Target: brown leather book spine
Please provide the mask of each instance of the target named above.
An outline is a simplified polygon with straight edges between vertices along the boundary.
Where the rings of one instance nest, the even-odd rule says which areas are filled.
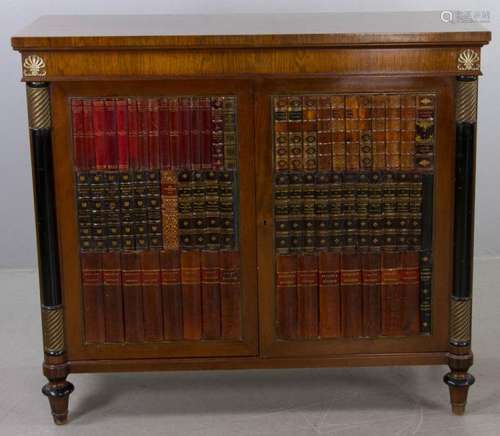
[[[363,333],[362,286],[361,257],[360,254],[353,252],[343,252],[341,260],[341,301],[342,313],[341,317],[342,321],[342,335],[345,337],[360,337]]]
[[[401,170],[413,170],[415,167],[415,145],[416,123],[416,96],[413,94],[405,94],[401,96]]]
[[[330,98],[327,96],[319,96],[318,101],[318,110],[317,115],[318,119],[317,128],[318,165],[318,171],[332,171],[332,114]]]
[[[362,271],[363,293],[363,336],[368,337],[374,337],[381,335],[381,282],[380,259],[380,253],[370,252],[362,254]]]
[[[220,283],[219,251],[201,251],[201,274],[202,296],[202,309],[203,331],[203,337],[209,339],[219,338],[221,335],[221,306]]]
[[[237,339],[241,338],[241,301],[240,278],[240,263],[239,252],[235,251],[226,251],[224,250],[219,252],[220,270],[220,283],[221,305],[221,337],[228,339]]]
[[[337,172],[345,171],[346,167],[346,130],[345,97],[340,95],[331,96],[332,120],[332,160],[333,170]]]
[[[163,339],[163,328],[162,301],[160,277],[160,260],[158,251],[145,251],[140,252],[141,266],[141,277],[143,298],[144,318],[144,337],[145,341],[159,341]]]
[[[183,325],[184,339],[191,340],[198,340],[202,338],[202,312],[201,289],[200,252],[197,250],[193,251],[181,251],[181,278],[183,302],[182,304],[183,312]]]
[[[288,123],[289,145],[289,164],[290,170],[299,171],[303,170],[304,166],[303,156],[304,152],[303,143],[303,98],[299,96],[288,97]]]
[[[319,312],[318,279],[318,259],[316,255],[312,254],[302,254],[298,256],[297,279],[298,322],[298,336],[304,338],[313,338],[318,337],[318,329],[319,323],[318,316]]]
[[[154,250],[161,249],[163,245],[162,230],[161,192],[161,180],[160,171],[157,170],[147,171],[146,190],[147,220],[148,220],[147,231],[147,236],[149,240],[149,247]]]
[[[358,96],[350,95],[345,98],[345,135],[346,140],[345,144],[346,150],[346,169],[349,171],[356,171],[360,169],[360,142],[359,119],[359,101]]]
[[[387,336],[399,336],[403,335],[402,325],[403,305],[403,299],[401,283],[401,253],[397,252],[382,252],[381,271],[381,280],[382,320],[382,335]]]
[[[372,169],[376,171],[386,170],[386,96],[382,94],[380,95],[373,95],[372,100],[372,152],[373,160]]]
[[[86,253],[81,253],[82,287],[84,313],[84,320],[85,342],[90,343],[103,343],[105,340],[105,326],[104,309],[103,286],[102,261],[101,253],[91,252]]]
[[[303,128],[303,168],[307,171],[315,171],[318,167],[318,151],[317,138],[318,120],[317,122],[318,114],[318,98],[315,96],[303,96],[303,120],[302,124]]]
[[[418,252],[414,251],[409,251],[401,254],[401,262],[402,268],[401,273],[403,309],[402,329],[405,335],[414,335],[419,334],[420,328],[420,298],[419,267],[420,257]]]
[[[212,142],[211,143],[212,169],[217,170],[222,170],[224,167],[224,130],[223,107],[223,97],[211,97],[210,106],[211,104],[211,127],[212,131],[211,138]]]
[[[435,96],[430,94],[426,95],[417,95],[416,120],[415,153],[415,164],[416,168],[422,171],[431,171],[434,166],[434,152],[435,130]]]
[[[359,101],[359,123],[360,145],[360,167],[362,170],[369,171],[372,169],[373,163],[372,134],[372,96],[368,95],[369,96],[360,96]]]
[[[212,125],[210,101],[210,97],[200,97],[199,102],[199,106],[201,122],[200,133],[201,161],[201,168],[208,170],[212,169]]]
[[[237,168],[237,136],[236,129],[237,105],[236,98],[232,96],[225,96],[223,104],[224,128],[224,169],[233,169]]]
[[[177,177],[174,171],[167,171],[161,171],[161,208],[162,220],[163,248],[166,250],[177,250],[179,246],[178,209],[177,186]]]
[[[277,331],[278,337],[285,339],[297,338],[297,255],[293,254],[284,254],[276,256],[276,285],[277,297],[276,301]]]
[[[141,280],[141,264],[138,252],[123,252],[121,256],[122,270],[123,301],[125,328],[125,334],[126,342],[144,342],[144,313]]]
[[[105,338],[106,342],[124,342],[123,299],[122,294],[122,283],[120,253],[118,252],[102,253],[102,263],[105,317]]]
[[[386,161],[387,169],[395,170],[399,170],[401,165],[401,160],[400,158],[401,150],[400,146],[401,142],[401,95],[388,95],[386,98],[387,105],[386,114]]]
[[[180,254],[179,250],[168,250],[160,252],[161,279],[162,291],[164,339],[169,340],[179,340],[183,338],[183,319],[182,298],[181,277]]]
[[[275,171],[285,171],[289,170],[289,145],[288,122],[288,98],[285,96],[281,96],[277,97],[274,97],[274,109],[273,116],[274,126],[275,160]]]
[[[339,337],[341,333],[340,293],[340,252],[334,252],[320,251],[318,257],[319,307],[319,336],[325,338],[330,338]]]

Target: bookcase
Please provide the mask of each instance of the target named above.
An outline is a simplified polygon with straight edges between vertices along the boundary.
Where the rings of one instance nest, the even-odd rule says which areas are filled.
[[[475,23],[450,25],[440,21],[438,13],[415,13],[198,16],[124,16],[43,17],[12,38],[12,46],[22,54],[22,80],[26,82],[37,230],[45,375],[49,380],[42,390],[49,399],[55,423],[67,421],[69,396],[74,389],[67,375],[80,372],[446,364],[451,368],[443,379],[449,388],[453,413],[464,414],[468,388],[475,380],[467,371],[472,364],[471,337],[473,221],[477,94],[481,47],[489,42],[491,34]]]

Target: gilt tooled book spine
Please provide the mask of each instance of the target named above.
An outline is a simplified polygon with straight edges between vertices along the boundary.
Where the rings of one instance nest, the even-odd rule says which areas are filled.
[[[290,234],[289,197],[289,174],[286,172],[275,173],[274,196],[274,212],[275,234],[275,249],[277,254],[287,254],[290,250]]]
[[[314,175],[314,186],[315,190],[314,195],[314,218],[313,223],[315,240],[314,245],[317,249],[324,250],[329,249],[331,242],[331,225],[329,203],[329,192],[331,180],[331,173],[320,172]]]
[[[331,240],[330,245],[334,248],[339,249],[344,246],[346,237],[342,203],[343,191],[342,176],[338,173],[332,173],[329,186],[329,212],[331,220]]]
[[[171,161],[172,165],[172,169],[178,169],[182,167],[181,158],[181,120],[179,104],[179,98],[175,97],[168,97],[168,122],[169,140],[172,157]]]
[[[236,121],[236,98],[232,96],[225,96],[223,102],[224,131],[223,135],[224,139],[224,169],[233,169],[237,167],[237,144]]]
[[[313,252],[315,248],[316,236],[316,220],[315,209],[316,193],[315,178],[313,173],[306,173],[302,175],[303,182],[302,189],[303,211],[303,219],[304,239],[303,248],[305,252]]]
[[[369,173],[360,173],[358,177],[358,181],[356,189],[356,196],[355,217],[357,233],[356,237],[357,241],[357,249],[362,252],[366,252],[370,246],[370,232],[368,220],[369,192]]]
[[[361,257],[359,253],[353,252],[342,252],[340,278],[341,305],[342,335],[345,337],[358,337],[363,335],[363,308],[362,299],[363,293],[361,265]]]
[[[105,192],[106,188],[105,177],[105,172],[92,172],[90,180],[91,204],[92,222],[92,229],[91,233],[93,240],[94,248],[98,251],[106,251],[106,235],[105,231],[106,225],[105,200]]]
[[[422,174],[422,195],[421,214],[422,218],[421,223],[422,230],[420,260],[420,309],[421,333],[428,334],[432,332],[431,318],[432,318],[431,308],[432,296],[432,263],[433,217],[433,174]]]
[[[105,123],[104,100],[100,99],[92,99],[92,120],[94,139],[95,151],[96,155],[95,166],[96,170],[105,170],[107,167],[107,148],[105,132]]]
[[[137,101],[138,129],[138,168],[142,170],[149,168],[149,146],[148,141],[149,137],[150,117],[150,113],[148,109],[148,102],[146,98],[138,98]]]
[[[206,246],[210,250],[218,250],[221,245],[221,212],[219,206],[219,186],[218,173],[214,171],[205,171],[205,195],[204,212],[205,226],[203,230]]]
[[[375,252],[369,252],[362,255],[363,309],[363,332],[362,336],[369,337],[374,337],[381,334],[381,282],[380,259],[380,254]]]
[[[172,170],[172,152],[170,140],[169,123],[169,106],[167,97],[161,97],[158,101],[158,140],[159,154],[160,168],[163,170]]]
[[[221,304],[221,334],[223,338],[230,339],[240,339],[242,334],[241,306],[240,271],[240,263],[239,252],[228,250],[222,250],[219,255],[220,267],[220,282]]]
[[[290,248],[295,251],[301,251],[304,246],[304,213],[303,190],[302,183],[303,177],[301,173],[292,173],[289,175],[288,196],[288,202],[290,225]]]
[[[303,144],[303,101],[302,97],[298,96],[288,97],[288,130],[289,140],[288,138],[289,146],[289,169],[295,171],[300,171],[304,169],[303,162],[304,149]]]
[[[178,173],[177,196],[177,203],[179,223],[179,236],[180,246],[185,249],[193,248],[193,239],[192,204],[192,176],[191,172],[186,170]]]
[[[317,116],[318,120],[317,125],[317,138],[318,160],[318,171],[332,171],[332,115],[330,98],[327,96],[318,96],[318,107]]]
[[[132,98],[127,98],[127,110],[128,132],[128,141],[129,163],[129,168],[132,170],[139,168],[139,154],[138,131],[139,127],[138,122],[138,112],[137,103],[136,99]]]
[[[277,327],[278,337],[285,339],[289,339],[297,337],[297,254],[278,254],[276,257],[276,307]]]
[[[201,282],[200,259],[200,254],[199,250],[194,250],[190,251],[181,251],[181,281],[182,291],[183,325],[184,339],[191,340],[198,340],[202,338],[202,317]]]
[[[219,185],[219,204],[220,216],[221,238],[221,248],[228,249],[233,249],[237,244],[237,240],[238,236],[237,231],[237,224],[235,214],[235,176],[235,171],[221,171],[219,174],[218,187]]]
[[[135,240],[134,233],[135,220],[133,211],[134,199],[134,172],[122,172],[120,175],[120,205],[121,227],[121,238],[122,248],[125,250],[135,250]]]
[[[409,176],[409,216],[408,245],[414,249],[417,250],[421,248],[422,236],[422,211],[423,191],[422,174],[414,173]]]
[[[89,170],[88,165],[85,147],[85,134],[83,116],[83,103],[81,99],[71,99],[72,134],[73,140],[74,162],[75,168],[79,170]]]
[[[420,323],[419,308],[420,304],[419,273],[419,265],[420,257],[418,252],[414,251],[401,252],[401,281],[403,308],[401,328],[405,335],[415,335],[419,333],[420,329]]]
[[[317,137],[318,123],[318,98],[315,96],[303,96],[303,120],[302,124],[303,136],[303,168],[307,171],[315,171],[318,167],[318,141]]]
[[[340,252],[320,251],[318,255],[318,281],[319,303],[319,329],[318,333],[320,337],[327,338],[339,337],[341,333],[340,291]]]
[[[161,192],[161,178],[159,170],[154,170],[146,172],[146,197],[147,217],[148,225],[146,231],[147,232],[148,246],[152,249],[159,249],[163,247],[162,228]]]
[[[398,246],[400,250],[406,250],[409,246],[409,239],[411,219],[410,212],[410,193],[411,177],[406,172],[396,173],[397,183],[397,202],[396,206],[397,222],[396,226],[397,230]]]
[[[110,252],[102,254],[102,270],[103,282],[105,330],[105,342],[123,342],[125,337],[124,331],[123,308],[121,263],[120,252]]]
[[[144,340],[148,342],[153,341],[159,341],[163,339],[163,327],[162,304],[160,273],[160,260],[158,251],[147,250],[140,252],[142,293],[144,312]]]
[[[128,114],[127,99],[121,98],[116,100],[116,131],[117,137],[118,159],[118,169],[125,172],[129,167],[129,152],[128,129]]]
[[[190,97],[179,97],[180,128],[179,145],[179,167],[184,168],[193,169],[193,165],[191,159],[192,154],[190,133],[192,128],[192,102]]]
[[[201,168],[207,170],[212,169],[212,124],[210,100],[210,97],[200,97],[199,100],[200,128],[200,137],[201,159]]]
[[[372,95],[372,152],[373,160],[372,169],[376,171],[386,170],[386,96],[382,94],[383,95]]]
[[[134,173],[133,190],[134,191],[133,198],[133,208],[132,213],[134,225],[133,230],[133,234],[135,241],[135,246],[137,250],[144,250],[149,248],[149,241],[147,233],[148,225],[148,212],[146,207],[147,203],[147,172],[143,171],[138,171]]]
[[[83,99],[82,102],[83,118],[84,140],[84,145],[85,165],[87,169],[92,170],[96,168],[96,157],[95,140],[95,136],[93,124],[93,120],[92,99]]]
[[[221,335],[221,304],[220,281],[220,263],[219,258],[220,256],[218,251],[211,251],[203,250],[201,253],[201,276],[202,298],[202,309],[203,337],[209,339],[219,338]]]
[[[401,282],[401,253],[396,251],[392,252],[387,251],[382,253],[381,268],[381,313],[382,335],[387,336],[399,336],[404,334],[402,329],[403,315],[403,296]]]
[[[121,255],[122,281],[125,334],[126,342],[144,342],[144,313],[142,289],[141,278],[141,260],[138,252],[123,252]]]
[[[177,177],[175,171],[168,170],[161,172],[161,206],[162,222],[163,244],[164,250],[177,250],[179,247],[179,223],[178,208],[177,185]]]
[[[384,249],[391,250],[396,249],[398,245],[398,235],[397,198],[397,181],[395,173],[389,172],[383,172],[383,182],[382,186],[383,192],[383,205],[384,238],[383,245]]]
[[[91,251],[94,247],[94,239],[92,235],[92,209],[91,186],[91,172],[79,172],[76,177],[77,200],[78,208],[78,219],[79,229],[80,251]]]
[[[298,332],[298,336],[302,338],[313,338],[318,336],[318,326],[319,322],[318,317],[319,311],[318,298],[318,258],[316,254],[298,254],[297,271],[297,300],[298,312],[297,316]]]
[[[93,252],[81,253],[82,285],[83,306],[85,341],[88,343],[103,343],[105,339],[104,304],[102,266],[102,262],[101,253]]]
[[[191,223],[193,234],[192,238],[194,247],[201,249],[205,247],[206,243],[206,229],[205,206],[205,173],[201,171],[192,171],[191,190]]]
[[[415,169],[415,144],[416,122],[416,96],[413,94],[405,94],[401,96],[401,170],[407,171]]]
[[[343,248],[350,250],[355,250],[358,244],[358,228],[356,212],[356,199],[357,187],[359,179],[359,173],[344,173],[342,176],[342,215],[344,226],[345,236]]]
[[[288,98],[285,96],[274,97],[274,110],[273,114],[274,128],[274,145],[275,153],[274,157],[275,169],[277,171],[289,171],[289,145],[288,122]]]
[[[332,120],[332,160],[333,170],[337,172],[345,171],[346,167],[346,125],[345,102],[345,96],[331,96]]]
[[[121,230],[120,195],[119,174],[115,171],[112,171],[103,173],[104,184],[103,193],[103,204],[102,208],[104,224],[105,248],[109,251],[116,251],[122,249]]]
[[[360,169],[360,142],[359,119],[359,98],[355,95],[349,95],[345,97],[345,133],[346,171],[356,171]]]
[[[160,157],[159,134],[159,102],[157,98],[148,98],[147,102],[148,106],[149,127],[148,132],[148,151],[149,165],[146,167],[149,169],[160,169]]]
[[[163,324],[163,332],[165,340],[179,340],[183,338],[183,321],[182,298],[181,276],[180,253],[178,250],[165,250],[160,252],[161,280],[162,292]]]
[[[114,99],[106,99],[104,102],[104,114],[105,122],[104,120],[105,138],[105,153],[106,169],[111,170],[118,170],[118,148],[116,124],[116,103]]]
[[[201,170],[202,166],[201,143],[200,139],[201,123],[200,102],[198,97],[191,97],[191,118],[189,134],[190,148],[190,154],[189,159],[190,165],[193,170]]]
[[[213,170],[220,170],[224,168],[224,126],[223,103],[223,97],[211,97],[211,127],[212,133],[211,137],[212,141],[211,144],[212,166]]]
[[[372,96],[359,96],[359,124],[360,146],[360,167],[362,170],[369,171],[372,169],[373,162],[372,135]]]
[[[383,243],[384,237],[384,227],[383,204],[383,180],[382,173],[378,172],[372,172],[370,175],[369,191],[368,210],[369,233],[370,245],[373,250],[379,250]]]
[[[401,142],[401,96],[389,94],[386,97],[387,110],[386,108],[386,168],[392,170],[399,170],[401,166],[401,150],[400,146]]]
[[[417,99],[416,116],[415,156],[415,167],[424,171],[432,170],[434,163],[434,159],[433,155],[434,151],[435,109],[435,95],[418,95]]]

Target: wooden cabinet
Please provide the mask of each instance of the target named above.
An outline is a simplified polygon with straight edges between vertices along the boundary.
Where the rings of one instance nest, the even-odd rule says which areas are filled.
[[[50,382],[42,390],[48,396],[56,423],[65,422],[72,385],[66,378],[71,372],[307,367],[414,364],[448,364],[452,370],[445,376],[455,414],[464,413],[467,390],[474,380],[467,371],[473,361],[470,346],[472,234],[477,87],[481,46],[487,43],[491,35],[476,24],[448,26],[432,13],[280,16],[218,17],[216,27],[199,17],[136,17],[130,24],[121,17],[67,17],[70,28],[56,17],[42,18],[11,41],[22,54],[23,78],[27,87],[38,238],[45,360],[44,372]],[[424,21],[433,21],[434,32],[418,33],[412,30]],[[258,22],[262,33],[255,33],[249,25]],[[313,30],[302,34],[293,25]],[[363,16],[368,25],[359,29]]]

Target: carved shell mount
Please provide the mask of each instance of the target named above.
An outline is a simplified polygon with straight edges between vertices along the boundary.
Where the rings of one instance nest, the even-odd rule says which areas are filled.
[[[44,59],[37,55],[31,55],[26,57],[23,63],[23,72],[24,76],[38,76],[38,77],[46,75],[46,65]]]
[[[457,66],[458,70],[479,70],[480,66],[480,57],[479,52],[471,49],[466,49],[459,53],[458,58]]]

